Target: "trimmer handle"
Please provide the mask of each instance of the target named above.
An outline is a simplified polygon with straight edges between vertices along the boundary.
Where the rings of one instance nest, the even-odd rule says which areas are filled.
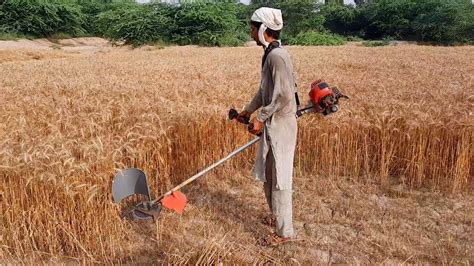
[[[232,108],[231,108],[228,113],[228,117],[230,121],[231,120],[236,119],[239,113],[238,112],[238,111]],[[253,128],[253,124],[250,124],[250,120],[249,118],[245,118],[245,122],[244,120],[243,124],[247,124],[248,126],[247,128],[249,132],[251,132]],[[257,135],[257,136],[261,136],[261,133]],[[238,120],[238,122],[242,123],[243,122]]]
[[[239,113],[238,112],[238,111],[232,108],[231,108],[228,113],[228,116],[229,120],[232,120],[237,118]],[[244,122],[238,120],[238,122],[246,124],[249,124],[250,123],[250,119],[246,117]]]

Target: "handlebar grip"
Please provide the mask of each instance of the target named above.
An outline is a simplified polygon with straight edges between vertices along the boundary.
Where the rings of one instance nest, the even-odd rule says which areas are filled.
[[[232,108],[231,108],[228,113],[228,119],[231,120],[235,119],[238,115],[238,114],[237,110],[236,110]]]
[[[238,111],[232,108],[231,108],[228,113],[228,116],[229,120],[232,120],[237,118],[239,114]],[[240,122],[245,124],[249,124],[250,123],[250,119],[246,117],[244,121],[237,120]]]

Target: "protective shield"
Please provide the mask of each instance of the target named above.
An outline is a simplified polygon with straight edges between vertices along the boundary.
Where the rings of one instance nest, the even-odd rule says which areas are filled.
[[[113,199],[115,203],[120,203],[123,199],[127,197],[135,194],[139,194],[144,195],[148,197],[148,201],[151,201],[151,197],[147,181],[147,177],[142,170],[134,168],[130,168],[121,171],[116,174],[113,180],[112,185],[112,193]]]

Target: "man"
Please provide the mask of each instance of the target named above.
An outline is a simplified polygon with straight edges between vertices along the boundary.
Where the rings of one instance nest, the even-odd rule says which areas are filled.
[[[251,121],[252,134],[262,134],[257,156],[254,173],[258,179],[264,182],[264,190],[268,205],[272,214],[269,218],[265,219],[266,223],[276,227],[275,233],[264,237],[261,243],[265,245],[276,245],[288,241],[294,234],[292,216],[292,186],[293,164],[297,133],[297,126],[295,114],[297,109],[295,97],[295,82],[293,76],[293,66],[288,52],[280,46],[279,37],[283,24],[281,10],[263,7],[254,12],[251,18],[251,36],[265,51],[262,61],[261,83],[257,92],[252,100],[238,116],[240,122],[250,118],[251,114],[261,107],[260,111]]]

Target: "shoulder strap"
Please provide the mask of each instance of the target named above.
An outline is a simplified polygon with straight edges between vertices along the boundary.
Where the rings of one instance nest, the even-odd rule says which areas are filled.
[[[266,59],[271,51],[276,48],[278,48],[280,47],[280,43],[277,41],[272,41],[265,50],[264,54],[262,58],[262,63],[261,65],[262,69],[265,63]]]
[[[278,41],[274,41],[269,44],[269,45],[265,50],[264,54],[262,58],[262,63],[261,65],[262,69],[265,63],[266,59],[271,51],[276,48],[278,48],[280,47],[280,43]],[[295,89],[296,87],[295,96],[296,105],[299,106],[300,104],[300,103],[297,91],[297,85],[295,82]]]

